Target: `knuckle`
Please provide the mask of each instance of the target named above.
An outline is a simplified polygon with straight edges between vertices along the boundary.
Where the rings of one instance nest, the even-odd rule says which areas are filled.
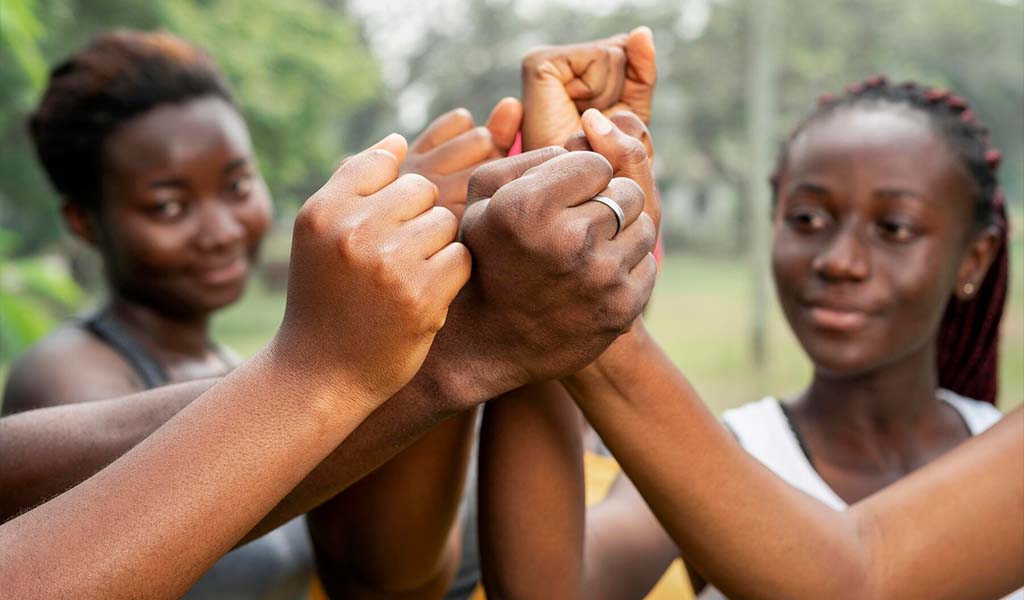
[[[648,159],[646,147],[640,140],[631,136],[626,136],[622,143],[621,155],[624,161],[630,164],[637,164],[646,163]]]
[[[432,192],[434,185],[428,178],[421,174],[417,173],[406,173],[399,178],[396,183],[409,190],[416,193],[422,193],[428,191]]]
[[[332,226],[332,220],[322,201],[317,197],[313,197],[308,200],[299,211],[296,216],[294,228],[296,233],[301,233],[319,237],[327,234]]]
[[[488,197],[496,191],[497,187],[496,182],[501,181],[501,174],[507,171],[509,167],[508,163],[504,159],[483,164],[475,169],[470,176],[468,182],[468,199],[477,199]]]
[[[431,211],[431,217],[435,222],[435,226],[438,230],[446,232],[449,239],[453,239],[457,235],[459,224],[459,220],[452,211],[447,208],[439,206],[435,206]]]
[[[553,48],[549,46],[540,46],[528,52],[523,58],[521,67],[523,75],[535,73],[548,59]]]
[[[641,241],[645,246],[652,250],[655,245],[657,240],[657,228],[652,218],[645,213],[641,213],[638,219],[642,234]]]
[[[595,152],[589,151],[570,153],[568,156],[574,158],[580,162],[580,167],[588,176],[599,176],[607,182],[611,180],[613,175],[613,169],[609,161],[603,156]]]

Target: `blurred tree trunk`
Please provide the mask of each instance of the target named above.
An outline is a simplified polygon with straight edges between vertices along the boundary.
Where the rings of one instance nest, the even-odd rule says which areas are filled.
[[[770,193],[767,184],[774,131],[773,120],[776,109],[776,38],[779,34],[780,19],[776,19],[777,9],[775,0],[749,0],[748,5],[751,32],[747,92],[748,139],[751,157],[748,173],[747,198],[748,251],[752,281],[750,338],[752,357],[755,366],[763,368],[766,358],[767,316],[769,300],[768,274],[769,216]]]

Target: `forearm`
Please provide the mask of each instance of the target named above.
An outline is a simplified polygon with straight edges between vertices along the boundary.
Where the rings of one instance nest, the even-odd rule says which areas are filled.
[[[0,418],[0,523],[70,488],[94,474],[139,443],[197,397],[214,385],[218,380],[210,379],[169,386],[121,398],[38,409]]]
[[[376,410],[249,534],[246,539],[258,537],[297,515],[306,513],[330,499],[379,468],[447,419],[463,412],[487,398],[496,385],[481,366],[461,358],[468,354],[459,342],[464,336],[456,331],[450,316],[449,322],[438,335],[423,366],[410,383]]]
[[[372,598],[419,591],[418,598],[443,597],[458,564],[460,546],[455,525],[476,430],[476,410],[468,410],[444,421],[385,464],[310,513],[309,522],[325,588],[331,596],[350,598]]]
[[[730,597],[853,598],[923,597],[934,598],[997,597],[1024,583],[1024,512],[1024,413],[1019,410],[986,434],[844,512],[837,512],[788,485],[748,455],[715,421],[688,383],[641,327],[619,340],[590,370],[565,382],[686,557]],[[794,575],[792,564],[815,565]]]
[[[622,337],[590,368],[564,382],[684,555],[728,595],[736,597],[844,597],[864,584],[869,561],[856,524],[787,485],[745,453],[717,422],[679,371],[640,325]],[[793,578],[791,564],[828,565],[828,569],[810,569]],[[739,561],[745,568],[734,568]]]
[[[343,397],[327,398],[309,383],[310,376],[282,369],[265,352],[233,373],[104,470],[60,496],[0,527],[0,546],[9,550],[0,555],[0,577],[11,595],[58,597],[72,594],[83,597],[175,597],[180,595],[342,440],[370,410],[360,402],[347,402]]]
[[[584,485],[579,412],[558,382],[548,382],[518,389],[488,403],[485,410],[481,434],[479,481],[480,539],[483,580],[489,597],[502,599],[594,597],[583,595]]]
[[[481,549],[484,578],[489,594],[500,598],[566,598],[609,599],[642,597],[650,590],[679,553],[630,482],[620,475],[602,501],[585,508],[585,487],[581,439],[581,415],[561,385],[551,382],[519,389],[487,405],[481,437],[480,474]]]

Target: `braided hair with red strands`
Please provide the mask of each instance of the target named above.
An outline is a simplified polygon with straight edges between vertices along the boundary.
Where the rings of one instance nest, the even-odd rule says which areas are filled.
[[[785,170],[789,144],[808,124],[838,108],[881,103],[907,106],[925,113],[944,138],[974,183],[975,228],[994,226],[1000,230],[1002,239],[996,256],[979,289],[966,302],[951,296],[941,322],[937,342],[937,368],[940,386],[970,398],[995,403],[998,389],[998,350],[999,328],[1008,289],[1008,224],[1004,196],[998,184],[997,172],[1001,158],[1000,152],[992,147],[988,129],[980,123],[964,99],[944,90],[910,82],[892,84],[884,76],[873,76],[861,83],[848,86],[842,96],[826,94],[819,97],[817,108],[798,125],[780,151],[776,169],[771,178],[773,206],[777,199],[779,175]]]

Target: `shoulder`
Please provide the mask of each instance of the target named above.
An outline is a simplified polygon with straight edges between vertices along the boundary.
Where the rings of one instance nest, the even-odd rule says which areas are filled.
[[[950,390],[944,389],[939,389],[937,396],[955,409],[960,415],[973,435],[978,435],[999,421],[1003,415],[997,407],[987,402],[972,399],[958,394]]]
[[[68,323],[61,326],[33,346],[12,365],[4,390],[2,408],[4,415],[39,408],[115,397],[139,391],[144,388],[128,362],[110,347],[76,324]]]

